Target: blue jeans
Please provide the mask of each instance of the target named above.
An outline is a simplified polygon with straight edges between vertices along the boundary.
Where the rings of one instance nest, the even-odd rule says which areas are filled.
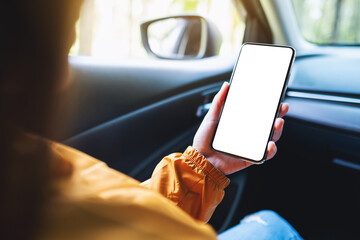
[[[247,240],[272,240],[283,239],[300,240],[302,239],[295,229],[284,219],[274,212],[269,210],[264,210],[259,212],[246,216],[238,225],[233,227],[218,235],[218,240],[238,240],[242,239]]]

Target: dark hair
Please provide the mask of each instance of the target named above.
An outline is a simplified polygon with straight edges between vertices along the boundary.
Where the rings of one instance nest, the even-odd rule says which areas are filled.
[[[28,133],[43,136],[53,136],[54,120],[52,112],[56,98],[54,93],[65,76],[67,60],[67,52],[74,38],[74,23],[78,17],[81,0],[12,0],[2,2],[0,9],[0,149],[1,164],[0,171],[0,239],[30,239],[34,237],[40,222],[43,207],[49,197],[46,191],[51,182],[50,165],[51,154],[45,142],[41,141],[33,141],[28,138]]]

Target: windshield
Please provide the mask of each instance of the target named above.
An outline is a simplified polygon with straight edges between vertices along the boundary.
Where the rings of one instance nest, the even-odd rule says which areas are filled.
[[[329,45],[360,45],[360,0],[292,0],[299,26],[300,26],[301,32],[305,39],[316,44]]]

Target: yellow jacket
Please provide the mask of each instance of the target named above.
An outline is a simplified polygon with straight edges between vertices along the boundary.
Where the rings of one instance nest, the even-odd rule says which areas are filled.
[[[183,153],[174,153],[162,159],[155,169],[150,179],[142,183],[110,168],[104,163],[72,148],[56,143],[51,143],[51,147],[57,158],[57,168],[61,176],[55,183],[54,187],[57,193],[45,211],[44,222],[39,239],[72,239],[83,240],[101,239],[105,240],[120,239],[179,239],[183,240],[198,239],[216,239],[216,232],[206,223],[223,197],[225,188],[230,181],[199,153],[194,148],[190,147]]]

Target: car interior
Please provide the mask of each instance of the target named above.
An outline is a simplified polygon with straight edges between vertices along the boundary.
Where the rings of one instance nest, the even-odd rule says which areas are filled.
[[[285,99],[290,105],[289,113],[285,116],[285,125],[282,137],[277,143],[278,151],[274,159],[261,165],[255,165],[229,176],[231,182],[226,191],[225,197],[209,222],[219,233],[237,224],[245,215],[264,209],[272,209],[284,218],[306,239],[358,239],[358,232],[360,208],[360,85],[356,83],[360,75],[360,48],[355,45],[337,46],[317,45],[304,39],[298,26],[291,0],[234,0],[246,10],[245,29],[243,42],[253,42],[290,45],[296,49],[297,53]],[[229,81],[236,59],[236,54],[232,57],[217,56],[219,36],[209,22],[205,27],[205,40],[193,38],[177,42],[177,52],[169,58],[152,56],[152,61],[143,60],[105,61],[89,57],[73,56],[69,58],[72,72],[72,82],[63,94],[64,105],[71,104],[72,108],[60,113],[69,128],[58,140],[105,162],[111,167],[142,181],[148,179],[157,163],[165,156],[173,152],[182,152],[191,144],[195,133],[212,100],[224,81]],[[189,59],[182,43],[189,47],[195,41],[205,41],[205,51]],[[187,34],[187,25],[183,25],[183,37]],[[141,25],[141,31],[146,31],[149,24]]]

